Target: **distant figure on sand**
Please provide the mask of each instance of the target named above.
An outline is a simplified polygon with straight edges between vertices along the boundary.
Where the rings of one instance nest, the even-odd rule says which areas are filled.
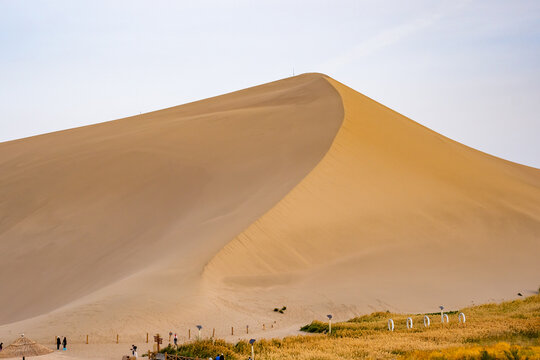
[[[1,352],[3,348],[3,344],[1,341],[0,343],[0,350]]]
[[[174,345],[177,346],[178,338],[177,339],[177,335],[175,332],[174,337]]]
[[[57,350],[58,350],[60,349],[61,341],[60,337],[58,335],[56,341],[57,346]]]
[[[62,343],[64,352],[67,348],[67,341],[66,337],[64,337]]]

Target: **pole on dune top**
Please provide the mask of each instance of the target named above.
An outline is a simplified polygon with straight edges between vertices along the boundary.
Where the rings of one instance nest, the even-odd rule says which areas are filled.
[[[329,320],[329,334],[331,334],[331,325],[332,315],[330,314],[328,314],[327,317]]]
[[[444,313],[443,309],[444,311],[444,306],[439,306],[439,307],[441,311],[441,322],[444,323]]]

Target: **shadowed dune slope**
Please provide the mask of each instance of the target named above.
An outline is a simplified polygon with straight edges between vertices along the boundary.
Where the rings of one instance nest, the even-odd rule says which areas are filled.
[[[167,296],[151,295],[167,293],[177,299],[192,294],[205,264],[228,242],[280,200],[317,164],[327,151],[343,119],[342,101],[336,91],[321,74],[306,74],[213,98],[129,118],[4,143],[0,143],[0,243],[2,250],[0,265],[0,325],[44,314],[99,291],[99,297],[88,300],[108,304],[98,314],[106,321],[114,311],[113,301],[128,313],[140,313],[139,309],[129,307],[144,293],[158,303]],[[173,271],[166,264],[180,263],[171,276],[183,283],[143,282],[147,273],[167,274]],[[114,284],[133,277],[137,277],[136,285],[126,289]],[[86,321],[96,314],[88,312]]]
[[[512,297],[519,291],[536,290],[540,284],[540,263],[536,260],[540,252],[540,170],[505,161],[467,147],[432,131],[329,78],[339,92],[344,103],[345,119],[328,153],[309,175],[272,209],[239,235],[216,255],[205,271],[208,281],[221,288],[223,294],[237,292],[239,288],[248,293],[246,304],[258,298],[269,299],[266,307],[286,301],[292,307],[308,307],[320,317],[330,311],[346,316],[369,310],[434,311],[441,304],[458,307],[477,301]]]

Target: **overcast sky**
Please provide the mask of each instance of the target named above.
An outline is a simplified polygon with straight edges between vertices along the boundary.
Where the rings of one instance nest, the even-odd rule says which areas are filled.
[[[465,144],[506,159],[540,168],[540,1],[337,1],[100,1],[40,1],[0,0],[0,141],[4,141],[118,118],[168,107],[279,79],[304,72],[322,72],[430,128]]]

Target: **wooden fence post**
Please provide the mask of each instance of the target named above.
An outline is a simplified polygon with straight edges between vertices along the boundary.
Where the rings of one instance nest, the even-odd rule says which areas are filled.
[[[191,335],[191,331],[192,330],[188,329],[188,341],[190,339]]]
[[[263,332],[265,329],[265,324],[263,324],[262,326]]]
[[[213,328],[212,337],[213,339],[215,336],[215,328]]]
[[[119,336],[117,333],[116,340],[117,345],[119,342]]]
[[[89,344],[88,337],[88,335],[86,335],[86,344]]]
[[[231,327],[231,335],[234,335],[234,327]]]
[[[150,334],[146,333],[146,343],[150,342],[149,341],[149,335]]]
[[[246,325],[246,334],[249,334],[249,325]]]

